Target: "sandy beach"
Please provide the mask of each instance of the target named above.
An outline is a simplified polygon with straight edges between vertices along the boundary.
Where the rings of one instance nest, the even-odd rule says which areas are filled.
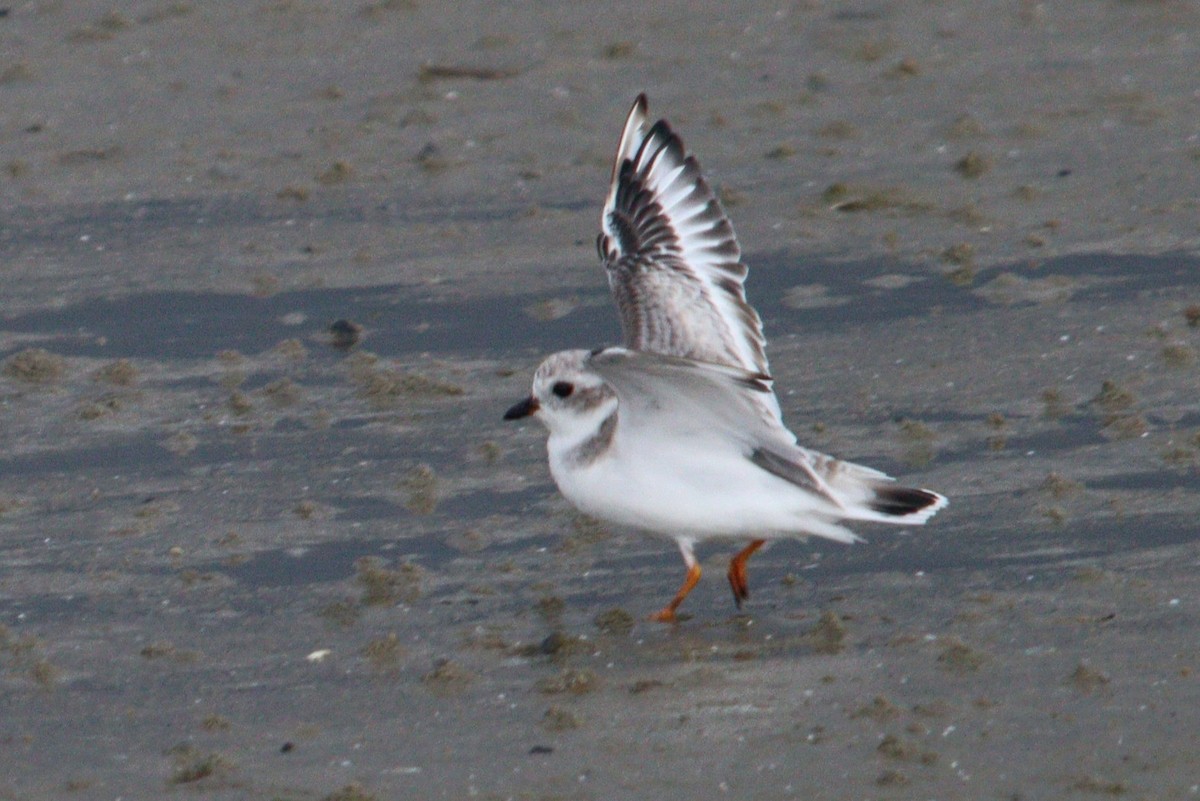
[[[34,2],[0,11],[0,799],[662,799],[1200,799],[1200,541],[1200,93],[1200,9],[1185,1],[855,3],[609,5],[374,2]],[[501,421],[546,353],[619,342],[618,323],[593,246],[613,152],[627,108],[641,90],[682,135],[733,218],[750,270],[746,293],[762,314],[784,417],[803,443],[945,493],[952,504],[923,529],[857,526],[867,544],[778,543],[750,563],[751,600],[738,612],[723,577],[734,542],[701,547],[705,576],[674,627],[647,622],[684,574],[673,543],[580,516],[559,497],[547,472],[541,426]]]

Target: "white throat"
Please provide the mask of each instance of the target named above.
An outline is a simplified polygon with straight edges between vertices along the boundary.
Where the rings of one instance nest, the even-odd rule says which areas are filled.
[[[547,450],[551,464],[579,466],[589,464],[608,450],[613,438],[617,421],[617,400],[613,396],[597,407],[584,411],[573,411],[557,414],[553,420],[548,420],[549,436],[547,440]]]

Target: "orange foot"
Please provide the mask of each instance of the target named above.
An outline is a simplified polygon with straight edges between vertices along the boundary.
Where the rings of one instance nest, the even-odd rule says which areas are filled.
[[[748,580],[746,573],[746,564],[751,555],[765,544],[765,540],[755,539],[731,559],[727,575],[734,597],[736,605],[740,609],[743,602],[749,598]]]
[[[668,606],[657,612],[650,615],[648,619],[653,622],[674,624],[678,622],[677,616],[675,610]]]
[[[676,611],[683,601],[698,582],[701,576],[701,568],[694,562],[688,566],[688,572],[683,584],[673,599],[666,607],[650,616],[651,621],[663,623],[677,623]]]

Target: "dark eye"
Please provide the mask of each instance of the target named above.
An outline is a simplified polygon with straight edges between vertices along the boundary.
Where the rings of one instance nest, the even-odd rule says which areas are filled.
[[[574,392],[574,385],[568,382],[558,381],[552,387],[552,393],[559,398],[567,398]]]

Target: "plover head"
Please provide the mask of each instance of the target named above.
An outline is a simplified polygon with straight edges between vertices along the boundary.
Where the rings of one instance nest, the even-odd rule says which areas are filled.
[[[503,417],[508,421],[535,415],[553,434],[572,439],[594,433],[597,427],[613,413],[617,403],[616,395],[600,376],[585,365],[590,352],[583,350],[571,350],[552,354],[539,366],[534,376],[531,395],[509,409]]]

